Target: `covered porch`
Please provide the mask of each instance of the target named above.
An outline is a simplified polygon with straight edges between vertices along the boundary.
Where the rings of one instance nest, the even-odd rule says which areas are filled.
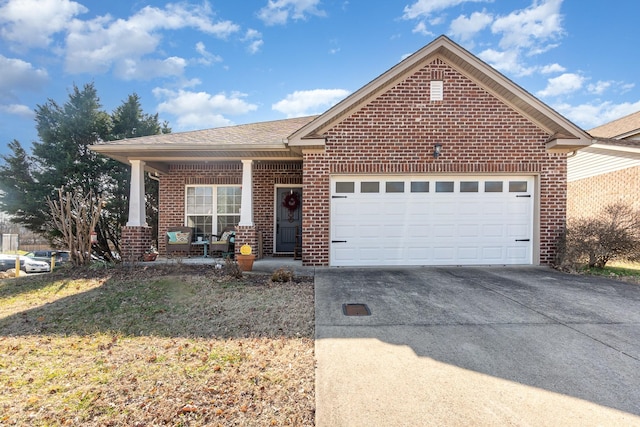
[[[98,144],[91,149],[131,166],[131,174],[128,220],[121,233],[121,250],[124,261],[136,261],[152,246],[156,246],[161,256],[167,255],[164,236],[171,227],[187,226],[193,229],[192,239],[208,240],[228,226],[235,227],[235,252],[248,243],[259,256],[294,255],[299,251],[299,258],[304,259],[304,249],[302,245],[302,154],[288,146],[286,137],[315,117],[291,119],[173,134],[156,135]],[[146,176],[159,182],[158,242],[152,241],[152,231],[145,214],[145,180]],[[189,250],[177,255],[184,259],[203,255],[203,245],[192,245]]]

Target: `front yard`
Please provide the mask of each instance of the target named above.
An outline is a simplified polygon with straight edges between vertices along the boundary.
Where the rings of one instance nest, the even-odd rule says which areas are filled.
[[[284,425],[314,425],[314,315],[312,278],[300,278],[290,283],[272,283],[269,276],[245,275],[243,279],[224,277],[210,267],[174,266],[171,271],[160,267],[117,268],[97,271],[55,272],[51,274],[0,280],[0,425],[87,425],[91,426],[210,425]]]

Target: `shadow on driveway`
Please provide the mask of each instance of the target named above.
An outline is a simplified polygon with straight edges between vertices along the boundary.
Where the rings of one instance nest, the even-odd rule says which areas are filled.
[[[607,279],[567,275],[542,267],[502,268],[452,268],[326,269],[316,271],[316,355],[318,362],[316,381],[318,426],[361,425],[494,425],[498,424],[565,425],[640,425],[640,287]],[[371,309],[371,316],[345,316],[341,308],[343,303],[364,303]]]

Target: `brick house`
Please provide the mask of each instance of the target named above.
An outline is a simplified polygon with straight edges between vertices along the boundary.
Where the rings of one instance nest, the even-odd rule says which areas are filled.
[[[171,227],[187,225],[203,235],[214,234],[227,225],[237,226],[236,248],[245,242],[262,249],[263,255],[292,254],[297,240],[304,265],[332,266],[409,265],[550,264],[554,260],[556,240],[566,221],[567,154],[591,144],[590,136],[536,98],[443,35],[375,79],[321,115],[190,132],[152,136],[98,144],[92,149],[132,166],[132,176],[129,221],[122,231],[123,249],[134,256],[150,245],[150,233],[144,217],[144,173],[156,173],[160,184],[159,236]]]
[[[594,144],[589,147],[579,151],[568,159],[568,195],[567,214],[568,218],[590,217],[596,215],[606,206],[614,203],[621,202],[629,205],[636,210],[640,210],[640,111],[590,130],[589,132],[595,139]]]

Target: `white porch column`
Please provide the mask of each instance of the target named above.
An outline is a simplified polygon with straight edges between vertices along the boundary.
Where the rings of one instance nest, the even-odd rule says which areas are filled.
[[[252,190],[252,168],[253,160],[242,160],[243,169],[242,180],[241,205],[239,226],[253,226]]]
[[[127,226],[141,226],[148,227],[146,220],[144,173],[145,162],[141,160],[130,160],[131,166],[130,194],[129,201],[129,213]]]

